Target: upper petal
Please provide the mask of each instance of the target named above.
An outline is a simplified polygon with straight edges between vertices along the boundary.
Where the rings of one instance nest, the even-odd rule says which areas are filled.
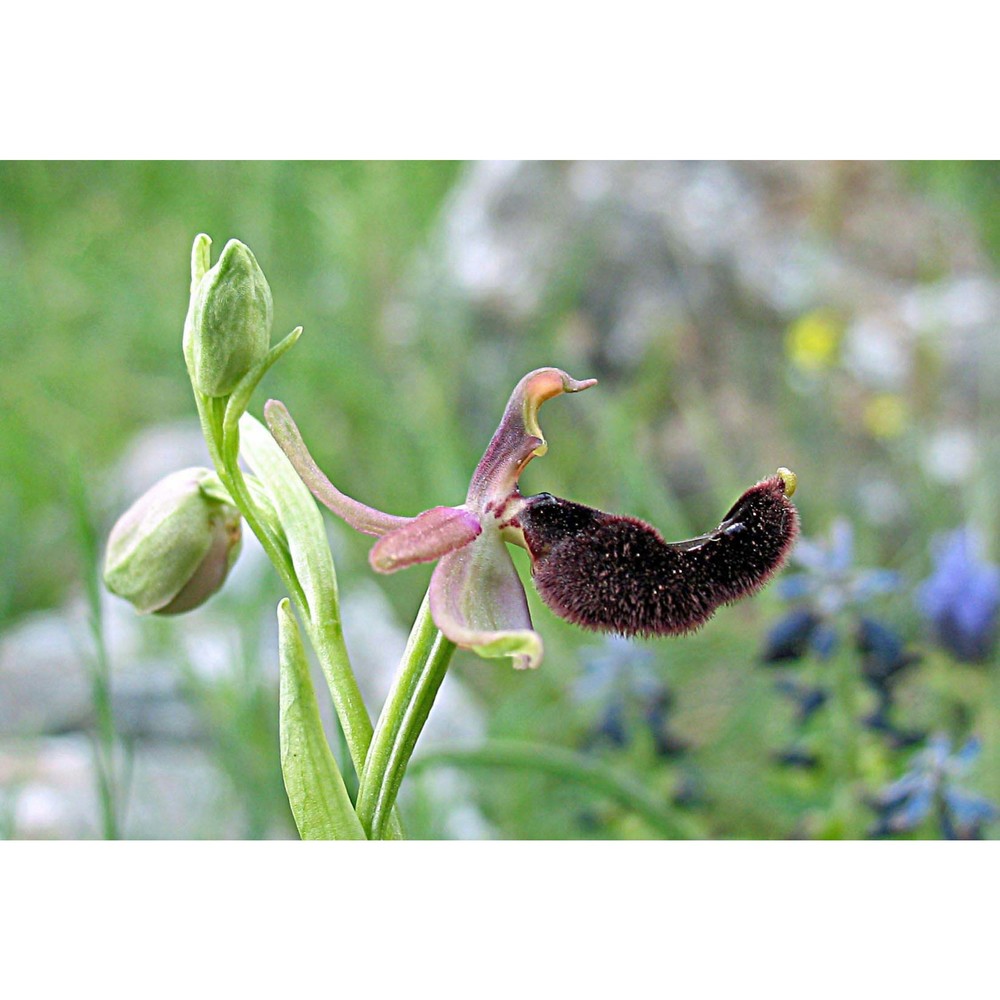
[[[466,502],[475,509],[482,509],[491,497],[506,498],[513,490],[523,470],[532,457],[543,455],[548,448],[537,421],[538,409],[545,400],[565,392],[577,392],[596,384],[596,379],[577,381],[558,368],[540,368],[524,376],[512,392],[500,424],[473,475]]]
[[[433,619],[445,636],[460,646],[471,649],[481,656],[488,658],[511,656],[517,668],[536,667],[541,661],[543,649],[540,636],[533,630],[524,590],[505,544],[496,531],[484,531],[474,542],[443,557],[433,573],[430,586],[430,606]]]
[[[371,535],[380,536],[397,529],[410,522],[411,518],[387,514],[363,504],[341,493],[329,480],[319,468],[307,448],[297,427],[286,408],[280,401],[271,399],[264,405],[265,418],[272,435],[302,479],[316,498],[358,531]]]
[[[402,526],[382,536],[369,553],[370,564],[377,572],[388,573],[419,563],[431,561],[467,545],[480,535],[482,528],[478,516],[464,509],[449,507],[435,507],[420,514]]]

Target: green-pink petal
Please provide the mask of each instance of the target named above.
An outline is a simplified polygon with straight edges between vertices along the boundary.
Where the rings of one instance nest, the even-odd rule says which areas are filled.
[[[506,546],[498,532],[485,530],[474,542],[444,556],[434,571],[430,586],[430,607],[434,622],[447,638],[462,647],[471,649],[484,658],[512,657],[517,668],[536,667],[541,661],[543,649],[540,636],[533,630],[524,590]]]

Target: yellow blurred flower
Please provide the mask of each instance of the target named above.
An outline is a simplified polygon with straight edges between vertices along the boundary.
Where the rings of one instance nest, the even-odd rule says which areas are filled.
[[[790,362],[796,367],[804,371],[816,373],[828,368],[835,361],[842,333],[842,326],[830,310],[821,308],[806,313],[797,318],[788,328],[785,340],[785,349]]]
[[[863,414],[863,422],[869,433],[875,438],[886,439],[897,437],[904,430],[908,416],[905,402],[899,394],[885,393],[872,397],[866,404]]]

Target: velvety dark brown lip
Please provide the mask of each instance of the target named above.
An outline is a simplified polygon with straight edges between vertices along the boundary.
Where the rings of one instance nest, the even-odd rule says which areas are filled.
[[[761,588],[782,565],[798,532],[798,514],[788,495],[794,488],[794,477],[784,471],[760,482],[743,493],[714,532],[681,542],[667,543],[655,528],[635,518],[610,514],[544,494],[531,498],[517,517],[532,559],[534,583],[544,602],[557,614],[581,627],[624,635],[665,636],[696,630],[721,606],[749,595]]]

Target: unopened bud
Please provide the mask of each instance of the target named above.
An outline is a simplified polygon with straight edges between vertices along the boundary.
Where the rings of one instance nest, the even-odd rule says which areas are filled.
[[[104,579],[109,591],[130,601],[140,613],[175,614],[196,608],[221,587],[240,550],[241,526],[239,510],[218,498],[219,484],[215,474],[204,468],[188,468],[165,477],[144,494],[118,520],[110,533],[104,568]]]
[[[240,241],[233,239],[227,243],[218,261],[201,277],[193,291],[185,344],[192,380],[199,391],[210,397],[228,396],[244,375],[268,354],[272,322],[272,296],[266,279],[251,251]]]

